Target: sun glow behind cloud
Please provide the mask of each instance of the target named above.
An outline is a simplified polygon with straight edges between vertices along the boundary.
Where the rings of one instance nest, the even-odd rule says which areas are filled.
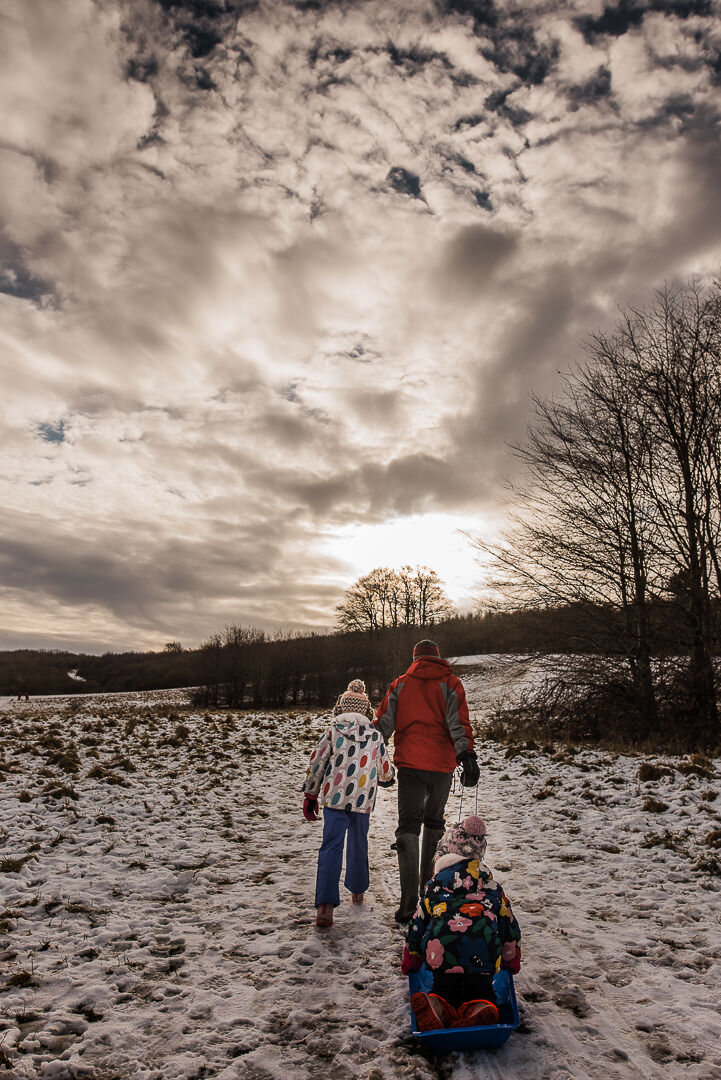
[[[477,517],[460,517],[429,512],[374,525],[352,524],[336,530],[326,541],[326,549],[334,559],[347,563],[355,579],[378,567],[400,568],[405,565],[424,565],[437,572],[444,583],[446,593],[458,611],[467,611],[475,606],[475,597],[482,585],[483,569],[478,554],[465,534],[491,536],[495,526],[489,521],[485,524]]]

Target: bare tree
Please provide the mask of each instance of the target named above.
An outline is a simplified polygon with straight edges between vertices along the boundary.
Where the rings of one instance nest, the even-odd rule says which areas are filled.
[[[495,584],[508,600],[523,607],[574,604],[593,609],[589,624],[595,629],[604,618],[621,630],[608,648],[626,658],[643,731],[653,731],[656,709],[651,659],[651,608],[662,595],[681,597],[689,636],[689,681],[692,688],[692,715],[700,742],[713,741],[719,731],[712,657],[714,599],[719,593],[719,533],[721,529],[719,429],[721,425],[719,288],[703,290],[692,283],[687,289],[658,291],[649,310],[626,309],[612,335],[595,334],[587,343],[588,359],[565,378],[560,401],[534,398],[536,411],[525,445],[514,449],[527,467],[528,483],[516,492],[524,508],[514,528],[500,544],[490,547],[477,539],[476,546],[491,553],[499,570]]]
[[[343,602],[337,606],[338,623],[341,630],[379,631],[390,627],[431,625],[453,614],[453,606],[443,590],[443,583],[435,571],[424,566],[416,567],[404,566],[398,571],[385,567],[375,569],[355,582],[346,592]]]
[[[453,607],[443,589],[443,583],[435,571],[430,569],[426,566],[421,566],[416,568],[411,580],[414,594],[416,598],[416,621],[418,625],[425,626],[432,625],[453,614]]]
[[[582,366],[565,381],[563,402],[535,400],[536,415],[525,446],[515,449],[528,468],[529,485],[515,490],[526,510],[504,542],[493,547],[476,540],[476,546],[492,554],[500,571],[494,584],[515,605],[531,607],[574,605],[589,609],[584,628],[588,635],[603,633],[605,647],[613,637],[600,625],[604,612],[614,613],[611,620],[615,626],[620,611],[626,634],[615,642],[625,656],[636,689],[641,726],[648,730],[656,717],[651,669],[648,618],[648,516],[644,513],[643,492],[637,476],[637,465],[644,451],[643,434],[620,393],[615,393],[609,373]]]
[[[718,711],[713,660],[715,598],[721,586],[719,567],[719,538],[721,527],[721,476],[719,472],[721,416],[721,291],[718,285],[706,290],[693,281],[687,288],[658,291],[649,309],[627,311],[610,342],[600,336],[595,339],[601,356],[612,352],[620,368],[636,373],[636,398],[648,432],[649,451],[643,476],[653,507],[657,538],[654,557],[666,575],[667,591],[680,605],[689,636],[689,681],[693,700],[691,714],[701,740],[714,738],[718,730]]]

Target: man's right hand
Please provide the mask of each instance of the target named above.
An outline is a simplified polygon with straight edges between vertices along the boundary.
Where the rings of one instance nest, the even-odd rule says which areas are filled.
[[[480,778],[480,771],[475,751],[468,750],[457,756],[457,763],[462,767],[461,784],[467,787],[476,787]]]

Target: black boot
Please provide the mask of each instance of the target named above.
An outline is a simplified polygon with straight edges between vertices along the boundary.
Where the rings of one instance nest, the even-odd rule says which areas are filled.
[[[414,914],[418,899],[419,871],[419,836],[406,833],[397,837],[396,846],[398,859],[401,890],[400,905],[395,914],[395,921],[399,923],[407,923]]]
[[[434,858],[437,846],[444,833],[443,829],[432,829],[424,825],[420,861],[420,889],[422,890],[427,882],[433,875],[433,866]]]

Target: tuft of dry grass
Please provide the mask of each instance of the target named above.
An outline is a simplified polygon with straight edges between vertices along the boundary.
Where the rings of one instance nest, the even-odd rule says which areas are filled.
[[[30,855],[13,858],[14,857],[6,857],[0,858],[0,872],[5,873],[16,873],[20,871],[27,861],[28,862],[32,856]]]
[[[51,781],[43,787],[43,793],[49,797],[56,799],[68,798],[76,801],[79,797],[78,793],[71,787]]]
[[[665,776],[672,776],[674,770],[667,766],[645,761],[638,769],[637,776],[640,782],[656,781]]]
[[[685,849],[682,843],[682,837],[667,830],[663,834],[651,833],[647,834],[641,844],[641,848],[650,848],[658,846],[679,853],[685,853]]]
[[[700,754],[691,754],[688,761],[681,761],[677,766],[678,771],[686,776],[695,776],[709,780],[714,778],[715,774],[713,766],[709,759]]]
[[[712,876],[721,876],[721,862],[713,856],[704,855],[699,858],[694,865],[694,869]]]
[[[669,809],[668,804],[651,796],[647,796],[644,800],[642,805],[644,810],[653,813],[661,813]]]
[[[6,983],[7,988],[13,987],[24,988],[38,985],[31,973],[25,970],[21,970],[10,976]]]

